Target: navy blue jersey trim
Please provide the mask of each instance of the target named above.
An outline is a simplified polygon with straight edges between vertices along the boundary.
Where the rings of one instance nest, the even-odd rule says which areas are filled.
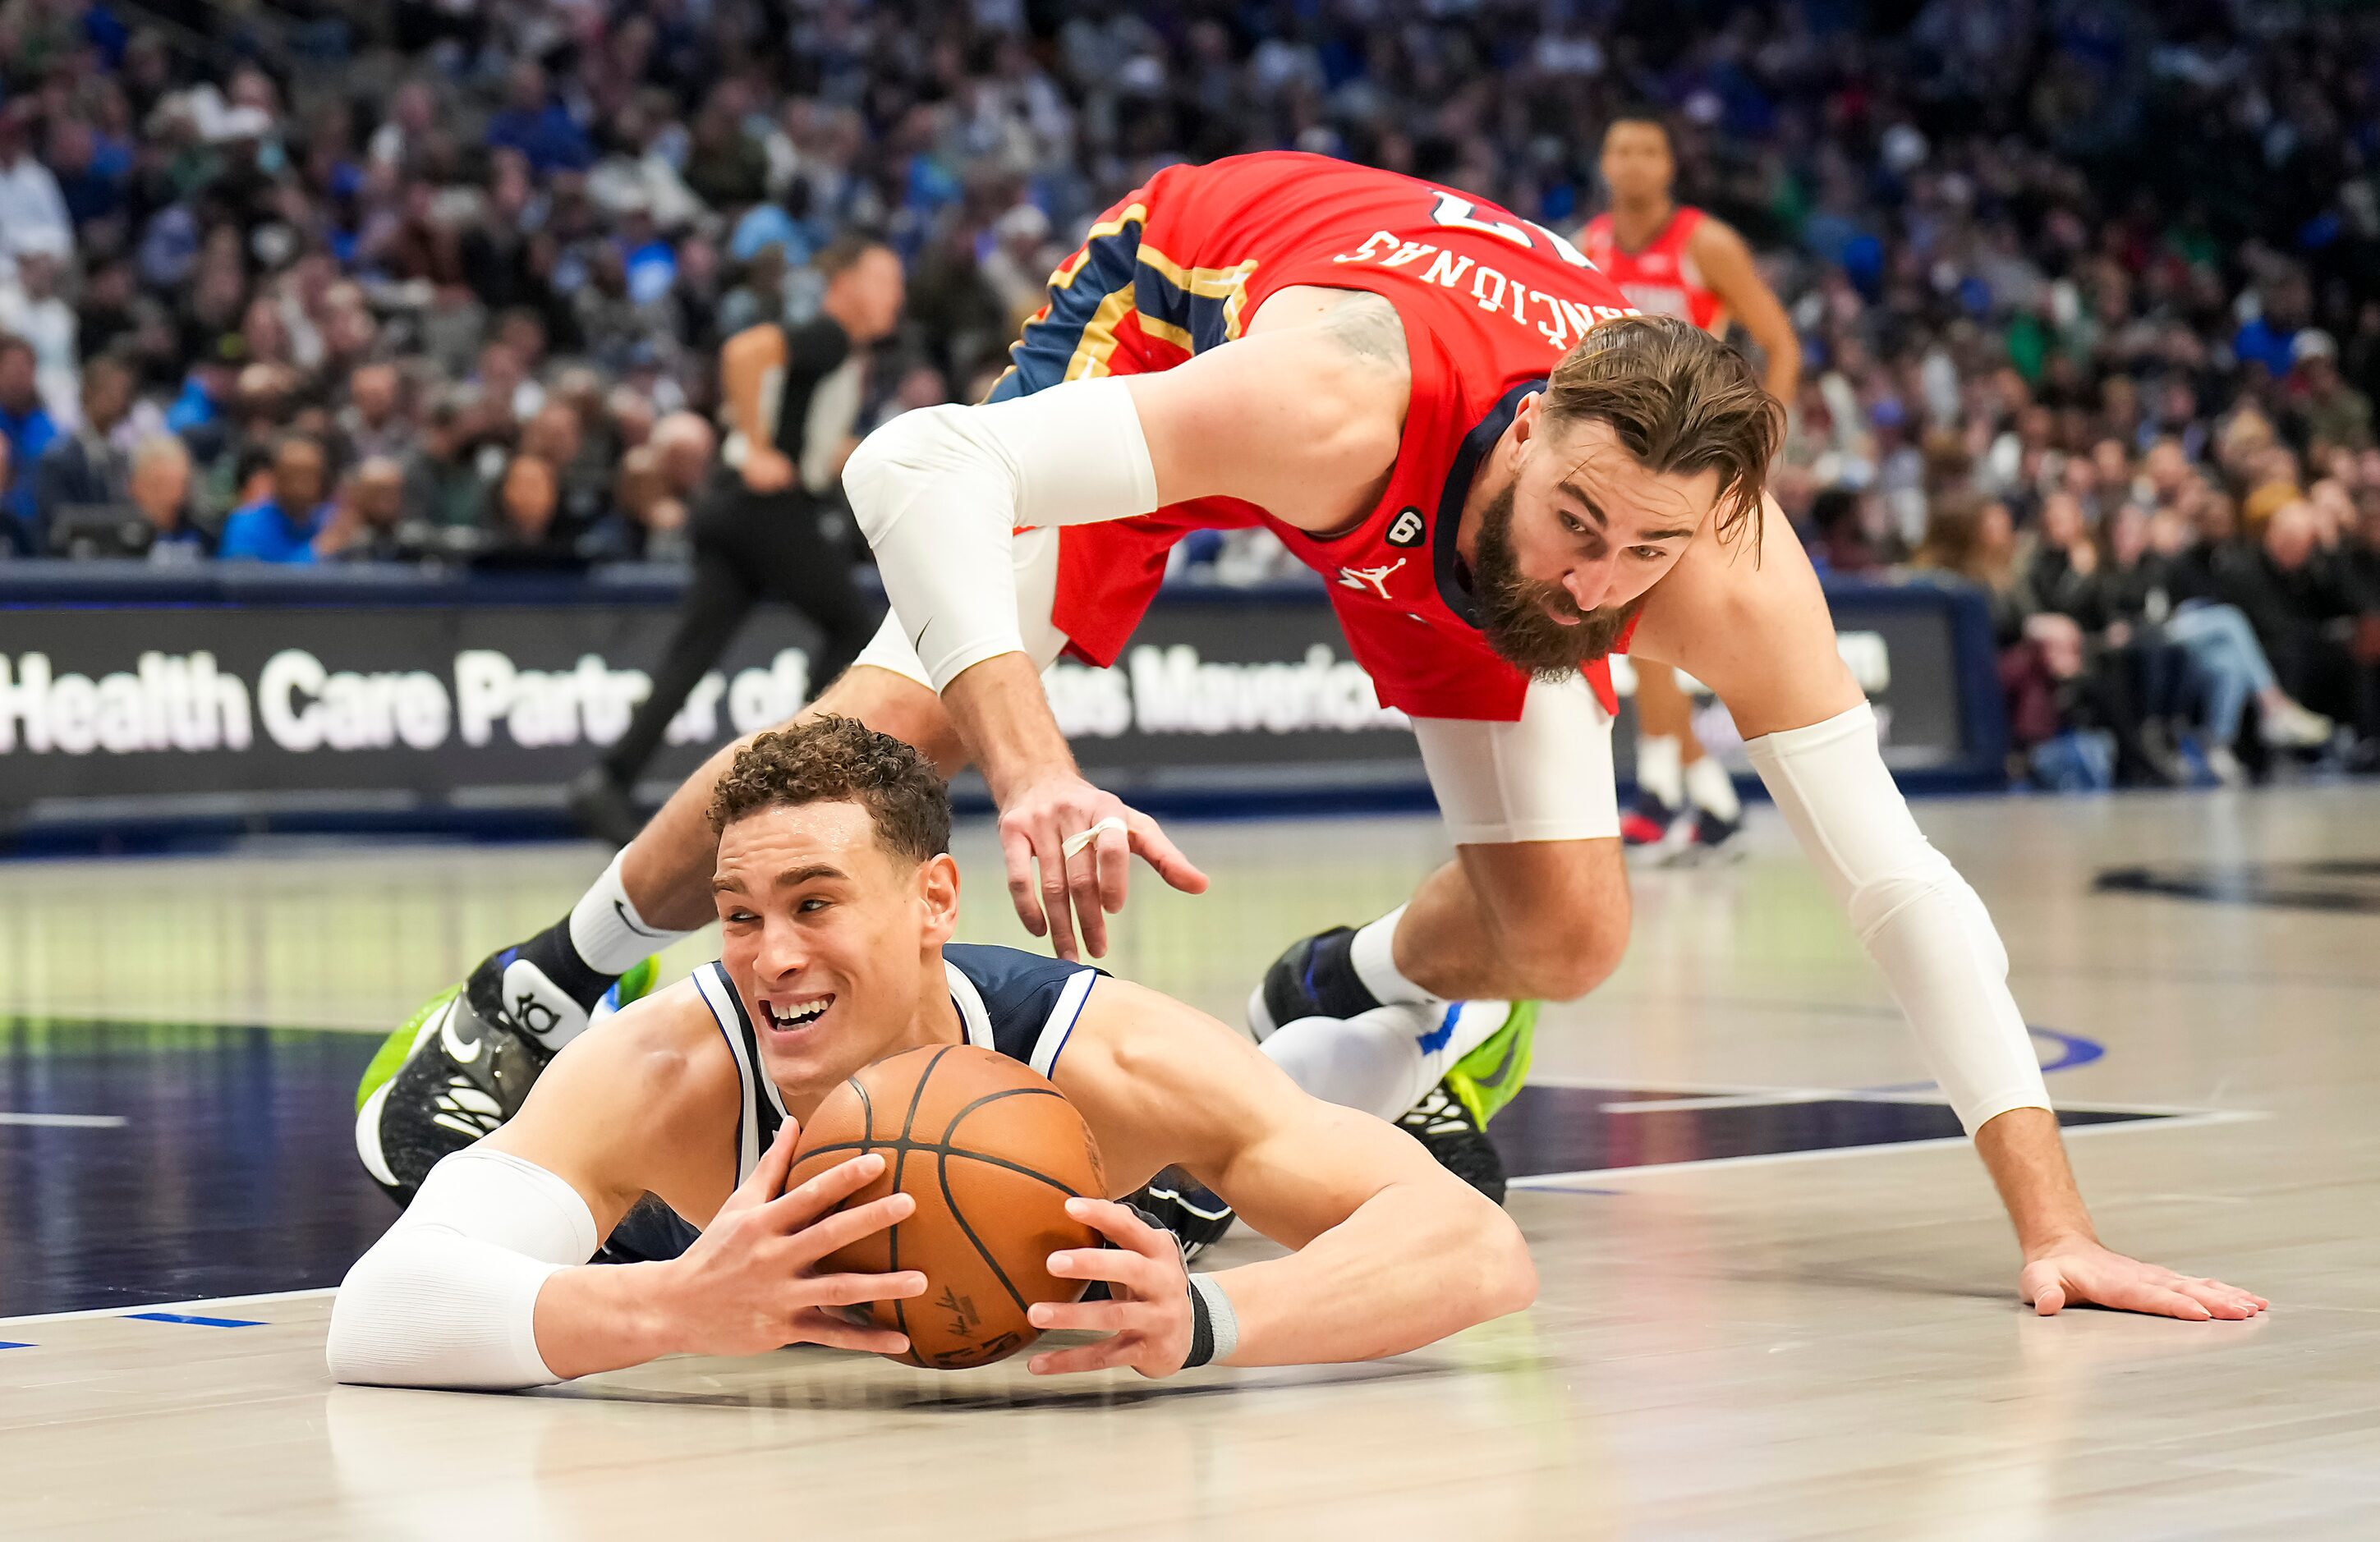
[[[1479,625],[1473,596],[1461,585],[1460,558],[1456,545],[1461,515],[1479,465],[1511,424],[1524,397],[1543,390],[1548,382],[1541,379],[1519,383],[1511,388],[1466,435],[1455,456],[1443,487],[1433,533],[1434,577],[1442,601],[1456,616],[1476,630]]]

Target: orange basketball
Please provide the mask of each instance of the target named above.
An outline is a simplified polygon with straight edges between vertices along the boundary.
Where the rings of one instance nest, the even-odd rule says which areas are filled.
[[[907,1220],[829,1256],[820,1271],[874,1273],[917,1269],[929,1278],[925,1295],[852,1309],[908,1335],[907,1364],[945,1370],[989,1365],[1023,1349],[1039,1336],[1026,1317],[1033,1303],[1077,1300],[1087,1282],[1054,1278],[1044,1266],[1054,1250],[1099,1246],[1099,1234],[1064,1214],[1069,1196],[1106,1197],[1100,1156],[1083,1118],[1050,1083],[1022,1062],[989,1050],[955,1044],[910,1050],[867,1066],[828,1095],[801,1133],[788,1188],[870,1149],[886,1157],[886,1172],[844,1203],[861,1205],[900,1189],[913,1196],[917,1208]]]

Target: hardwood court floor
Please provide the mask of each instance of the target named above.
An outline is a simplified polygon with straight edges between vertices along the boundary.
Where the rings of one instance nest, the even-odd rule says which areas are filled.
[[[236,857],[0,868],[0,1279],[102,1294],[93,1316],[0,1318],[0,1537],[693,1537],[735,1527],[848,1537],[1828,1536],[1919,1537],[2374,1536],[2380,1525],[2380,791],[2320,787],[2264,795],[1923,804],[1920,818],[1992,904],[2057,1097],[2100,1122],[2073,1131],[2071,1151],[2109,1243],[2270,1295],[2265,1320],[2197,1326],[2082,1312],[2038,1321],[2014,1304],[2015,1256],[1986,1181],[1919,1089],[1925,1075],[1878,982],[1770,815],[1737,866],[1637,874],[1635,944],[1621,975],[1587,1002],[1549,1015],[1533,1105],[1499,1135],[1529,1177],[1512,1202],[1537,1253],[1545,1290],[1533,1311],[1399,1360],[1367,1366],[1035,1382],[1014,1366],[946,1376],[805,1350],[739,1361],[677,1360],[520,1398],[331,1388],[322,1372],[322,1294],[155,1305],[192,1252],[263,1289],[299,1284],[370,1227],[342,1201],[287,1217],[286,1169],[351,1181],[332,1097],[369,1040],[275,1029],[384,1029],[488,946],[554,916],[601,859],[591,848],[297,847]],[[1139,888],[1114,964],[1228,1015],[1270,953],[1300,929],[1382,909],[1441,848],[1428,820],[1181,826],[1176,832],[1219,880],[1200,901]],[[972,936],[1013,937],[988,842],[966,843]],[[170,1230],[213,1196],[233,1213],[213,1240]],[[118,1264],[104,1245],[132,1232],[153,1256]],[[1216,1264],[1256,1257],[1264,1244],[1235,1237]]]

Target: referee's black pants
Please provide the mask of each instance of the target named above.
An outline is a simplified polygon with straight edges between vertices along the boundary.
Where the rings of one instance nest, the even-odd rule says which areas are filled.
[[[706,492],[692,515],[693,573],[673,637],[653,675],[651,691],[601,762],[609,777],[632,787],[661,746],[669,723],[701,677],[713,668],[753,608],[763,600],[785,602],[808,618],[823,635],[823,650],[810,660],[813,696],[846,669],[876,633],[883,608],[854,587],[852,552],[823,532],[819,501],[798,489],[760,495],[731,480]]]

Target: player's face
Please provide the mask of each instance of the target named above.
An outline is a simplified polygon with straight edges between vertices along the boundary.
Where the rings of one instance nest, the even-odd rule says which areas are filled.
[[[1666,132],[1655,124],[1621,121],[1608,131],[1601,153],[1600,168],[1603,178],[1615,199],[1631,201],[1658,197],[1669,189],[1673,176],[1673,163]]]
[[[724,962],[752,1021],[766,1068],[790,1101],[822,1092],[862,1066],[914,1042],[926,982],[941,979],[931,963],[949,938],[956,909],[956,868],[946,855],[922,864],[880,844],[870,812],[855,802],[827,802],[762,810],[731,823],[721,837],[713,883]]]
[[[1484,513],[1471,563],[1483,634],[1499,655],[1541,677],[1558,678],[1609,652],[1656,582],[1671,568],[1712,512],[1718,491],[1717,472],[1655,475],[1635,460],[1600,420],[1549,428],[1527,403],[1512,443],[1513,475]]]

